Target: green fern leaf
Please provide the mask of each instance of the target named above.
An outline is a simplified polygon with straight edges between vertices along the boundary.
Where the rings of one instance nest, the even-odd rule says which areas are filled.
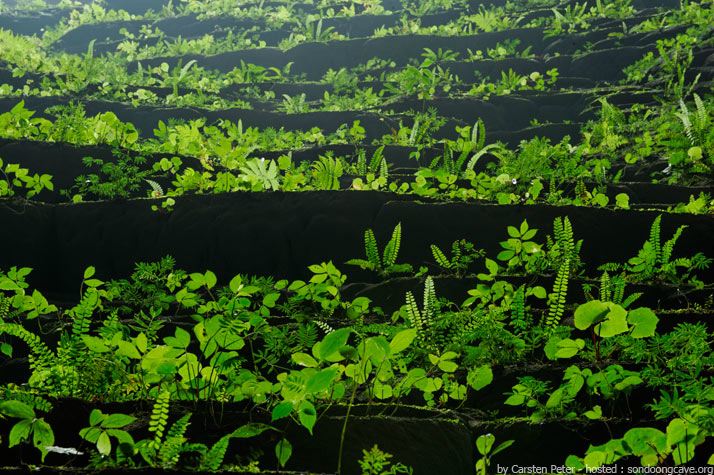
[[[393,230],[392,237],[385,248],[383,256],[384,268],[388,267],[396,263],[396,261],[400,247],[401,241],[401,223],[398,223]]]

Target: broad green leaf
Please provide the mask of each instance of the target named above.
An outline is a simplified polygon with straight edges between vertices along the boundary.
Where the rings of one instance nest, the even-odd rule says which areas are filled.
[[[111,451],[111,442],[109,436],[106,432],[102,432],[99,436],[96,445],[99,452],[103,455],[109,455]]]
[[[27,439],[31,431],[32,419],[22,419],[15,424],[10,431],[8,438],[9,447],[12,447]]]
[[[253,437],[267,430],[277,430],[271,426],[266,424],[256,423],[250,423],[242,426],[235,430],[231,435],[232,437],[241,438],[248,438]]]
[[[100,338],[95,336],[87,335],[82,335],[82,340],[89,350],[97,353],[104,353],[109,351],[109,347],[103,342],[105,341]]]
[[[600,467],[604,464],[606,460],[606,455],[602,452],[597,451],[589,453],[585,456],[584,461],[586,468],[592,470]]]
[[[282,439],[276,444],[275,451],[278,460],[281,467],[284,467],[291,456],[292,452],[292,446],[287,439]]]
[[[493,380],[493,373],[491,367],[487,365],[484,365],[480,367],[470,371],[467,376],[467,383],[475,390],[479,390],[485,387],[490,384]]]
[[[312,368],[318,366],[318,363],[313,357],[306,353],[299,352],[291,355],[292,360],[299,365]]]
[[[110,428],[115,429],[124,427],[137,419],[135,417],[123,414],[118,413],[109,415],[107,419],[102,422],[101,425],[104,428]]]
[[[16,400],[8,400],[0,402],[0,413],[4,414],[9,417],[24,419],[33,419],[36,417],[34,409],[27,404]]]
[[[207,269],[204,276],[204,280],[205,284],[208,289],[212,288],[216,285],[217,281],[216,275],[211,271]]]
[[[666,442],[668,446],[674,446],[678,444],[689,442],[695,436],[699,429],[698,427],[680,418],[676,418],[671,420],[667,427],[667,437]]]
[[[319,355],[320,359],[325,360],[336,352],[345,345],[351,332],[351,328],[341,328],[343,329],[336,330],[330,333],[320,342]]]
[[[577,329],[584,330],[597,323],[605,319],[609,311],[609,309],[607,305],[599,300],[593,300],[581,305],[576,310],[574,316],[575,319],[574,324]]]
[[[486,434],[478,437],[476,443],[477,448],[480,454],[485,456],[489,454],[492,448],[495,441],[495,436],[492,434]]]
[[[89,421],[91,426],[96,426],[98,425],[108,417],[107,415],[103,414],[101,410],[97,409],[93,409],[90,414]]]
[[[140,332],[134,340],[134,342],[137,348],[141,353],[145,353],[147,349],[148,345],[148,341],[146,336],[144,332]]]
[[[141,357],[136,347],[131,343],[126,341],[120,340],[118,343],[118,347],[116,353],[119,355],[128,357],[134,359],[140,359]]]
[[[83,279],[86,280],[92,277],[95,273],[95,268],[92,266],[90,266],[86,268],[83,275]]]
[[[592,410],[586,411],[584,414],[587,418],[593,420],[600,419],[602,416],[602,411],[601,406],[597,405],[595,406],[594,406]]]
[[[412,343],[415,338],[417,334],[417,330],[415,328],[411,328],[398,332],[394,337],[390,343],[391,355],[396,354],[409,347],[408,346]]]
[[[654,336],[655,330],[658,322],[658,318],[652,310],[646,307],[642,307],[630,311],[627,316],[627,320],[634,328],[630,335],[634,338],[641,338]]]
[[[317,393],[328,389],[335,379],[337,372],[337,368],[327,368],[311,376],[308,380],[306,386],[306,393]]]
[[[304,399],[301,404],[298,412],[298,416],[301,424],[308,429],[311,435],[313,434],[313,428],[317,417],[315,408],[312,403]]]
[[[664,453],[667,447],[667,436],[656,428],[644,427],[642,428],[634,428],[627,431],[622,439],[628,444],[631,449],[633,454],[640,456],[651,454]]]
[[[626,318],[627,318],[627,312],[622,306],[610,303],[608,305],[610,309],[605,320],[596,327],[596,334],[601,337],[605,338],[614,336],[620,334],[625,333],[628,329]]]
[[[271,422],[277,420],[286,416],[293,411],[293,403],[290,401],[284,401],[279,404],[273,409],[271,418]]]

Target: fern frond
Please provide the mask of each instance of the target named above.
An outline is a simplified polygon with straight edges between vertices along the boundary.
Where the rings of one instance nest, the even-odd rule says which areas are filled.
[[[365,239],[365,250],[368,261],[374,266],[378,269],[382,266],[379,254],[377,242],[373,232],[370,228],[365,231],[364,241]]]
[[[29,347],[30,351],[29,360],[31,370],[36,371],[46,369],[52,366],[56,358],[55,354],[46,346],[38,336],[18,324],[10,323],[0,323],[0,334],[5,333],[20,339]]]
[[[360,149],[358,152],[358,156],[356,166],[355,166],[357,174],[363,176],[367,174],[367,168],[366,153],[364,149]]]
[[[383,153],[385,146],[383,145],[376,149],[370,161],[369,167],[369,171],[375,173],[379,170],[382,165],[382,163],[387,161],[383,158]]]
[[[570,261],[566,259],[561,265],[556,276],[553,288],[553,297],[550,302],[548,312],[545,323],[545,331],[549,334],[553,332],[558,325],[564,313],[568,284],[568,277],[570,270]]]
[[[511,324],[517,333],[521,333],[527,331],[530,324],[526,314],[525,305],[525,285],[521,285],[514,294],[513,300],[511,303]]]
[[[168,391],[162,391],[157,397],[153,407],[148,430],[154,433],[154,439],[151,443],[155,449],[158,449],[161,445],[164,433],[168,421],[170,394]]]
[[[441,250],[438,246],[432,244],[430,246],[432,254],[437,264],[441,267],[446,269],[450,269],[453,265],[453,263],[449,261]]]
[[[214,471],[218,470],[223,462],[231,437],[230,433],[218,440],[205,455],[202,461],[200,469],[203,470],[209,470]]]
[[[313,323],[327,334],[332,333],[334,330],[330,325],[323,321],[319,320],[313,320],[312,324]]]
[[[643,295],[643,293],[641,292],[636,292],[632,294],[631,294],[620,303],[621,306],[626,309],[633,303]]]
[[[151,187],[153,192],[159,196],[159,197],[164,196],[164,192],[162,188],[156,181],[149,179],[144,179]]]
[[[428,276],[425,281],[424,293],[423,310],[423,315],[428,325],[429,321],[433,318],[436,308],[436,295],[432,276]]]
[[[398,254],[400,248],[401,240],[401,223],[398,223],[395,227],[393,231],[392,236],[390,240],[386,246],[384,251],[383,258],[384,267],[388,267],[395,264]]]
[[[658,215],[653,222],[651,226],[650,233],[649,241],[656,256],[658,262],[662,262],[662,257],[663,257],[661,245],[661,219],[662,215]]]
[[[676,231],[672,238],[667,241],[662,248],[660,254],[658,254],[659,258],[660,265],[664,266],[668,264],[671,258],[674,246],[684,230],[687,228],[687,225],[681,225]]]

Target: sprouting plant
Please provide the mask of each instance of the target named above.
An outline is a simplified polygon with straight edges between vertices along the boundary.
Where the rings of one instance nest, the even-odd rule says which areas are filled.
[[[499,243],[503,250],[497,255],[497,259],[506,262],[508,271],[514,271],[521,268],[528,270],[537,266],[537,262],[543,255],[542,246],[530,240],[537,234],[537,229],[530,229],[526,219],[521,224],[519,228],[512,226],[507,227],[509,238],[505,241]]]
[[[391,461],[392,455],[381,451],[376,444],[369,451],[363,450],[363,458],[358,462],[362,471],[362,475],[383,475],[412,474],[414,470],[401,463],[395,463],[393,466]]]
[[[367,229],[364,234],[365,252],[367,259],[352,259],[346,262],[346,264],[359,266],[363,269],[371,270],[377,272],[381,275],[385,276],[391,273],[400,272],[410,272],[413,267],[409,264],[397,264],[396,261],[401,244],[401,235],[402,237],[401,223],[398,223],[393,230],[391,239],[387,244],[381,257],[379,251],[376,239],[374,233],[371,229]]]
[[[495,437],[493,434],[486,434],[478,437],[476,441],[476,446],[481,457],[476,464],[476,471],[477,475],[486,475],[491,462],[491,457],[499,453],[509,447],[514,443],[514,440],[508,440],[499,444],[494,449]]]

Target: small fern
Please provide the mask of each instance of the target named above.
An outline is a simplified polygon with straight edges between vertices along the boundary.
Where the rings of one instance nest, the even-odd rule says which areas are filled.
[[[436,295],[432,277],[428,276],[425,281],[424,290],[423,307],[421,312],[413,295],[409,290],[406,294],[406,307],[408,319],[411,327],[417,330],[417,342],[428,348],[432,346],[431,337],[432,321],[434,317],[436,308]]]
[[[368,228],[364,233],[365,252],[367,259],[350,259],[345,263],[349,265],[356,265],[363,269],[379,272],[382,276],[394,272],[408,272],[412,270],[410,264],[397,264],[396,262],[400,248],[402,234],[401,223],[397,223],[392,233],[392,237],[385,247],[381,259],[378,245],[373,230]]]
[[[150,186],[152,189],[152,193],[151,193],[153,197],[160,197],[164,196],[164,192],[162,188],[156,181],[149,179],[144,179]]]
[[[232,435],[228,435],[224,436],[215,443],[205,454],[201,463],[200,469],[214,471],[218,470],[222,464]]]
[[[530,316],[526,313],[525,296],[525,285],[521,285],[514,294],[511,304],[511,324],[517,334],[525,332],[529,329],[532,323],[530,320]]]
[[[388,243],[385,247],[384,251],[383,258],[384,267],[389,267],[395,264],[398,253],[400,248],[401,240],[401,223],[398,223],[393,230],[392,237]]]
[[[162,442],[165,429],[168,421],[170,393],[167,391],[162,391],[157,397],[152,410],[151,418],[149,424],[149,431],[154,433],[154,438],[151,445],[152,445],[154,449],[158,450]]]

